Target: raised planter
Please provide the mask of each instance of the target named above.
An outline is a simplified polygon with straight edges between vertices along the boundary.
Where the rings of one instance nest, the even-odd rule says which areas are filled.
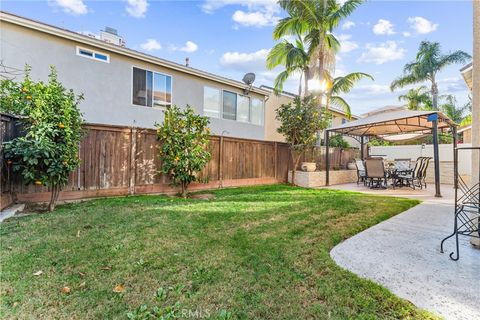
[[[316,169],[316,163],[314,162],[302,162],[301,165],[301,169],[305,172],[314,172]]]
[[[325,186],[325,171],[306,172],[304,171],[295,171],[295,185],[303,187],[312,188]],[[352,183],[357,181],[357,175],[356,171],[352,170],[331,170],[329,180],[330,178],[330,185],[336,185],[341,184]],[[288,176],[288,180],[291,184],[291,171],[289,171]]]

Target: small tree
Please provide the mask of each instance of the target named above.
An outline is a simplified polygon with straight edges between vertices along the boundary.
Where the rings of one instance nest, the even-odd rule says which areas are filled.
[[[14,139],[5,144],[5,155],[9,162],[13,166],[13,170],[20,173],[27,184],[44,185],[49,187],[52,193],[48,209],[53,212],[62,187],[67,184],[70,173],[78,167],[79,163],[78,155],[79,145],[82,135],[82,129],[83,119],[77,104],[83,99],[82,95],[76,95],[72,90],[68,90],[58,81],[56,71],[53,66],[47,82],[36,82],[32,81],[29,73],[31,69],[27,66],[23,82],[17,83],[7,79],[0,81],[2,110],[22,115],[23,128],[25,135]]]
[[[294,167],[292,171],[292,182],[294,185],[295,179],[295,171],[297,167],[301,156],[308,148],[312,148],[315,144],[317,139],[317,132],[326,128],[330,119],[329,113],[323,108],[319,110],[314,96],[307,96],[302,99],[297,96],[292,103],[282,105],[277,110],[276,119],[282,122],[277,131],[285,136],[286,141],[289,145],[294,163]]]
[[[169,176],[172,185],[181,187],[181,196],[185,198],[187,195],[187,189],[189,184],[197,180],[197,174],[206,166],[212,156],[208,150],[210,130],[208,127],[209,123],[209,118],[198,115],[188,104],[184,112],[176,106],[169,107],[165,112],[165,117],[164,121],[161,125],[157,124],[157,137],[161,141],[160,156],[162,163],[161,171]]]

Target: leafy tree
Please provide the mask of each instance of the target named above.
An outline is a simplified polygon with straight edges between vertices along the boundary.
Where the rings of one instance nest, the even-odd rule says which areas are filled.
[[[437,42],[421,41],[418,52],[414,61],[405,65],[402,76],[393,81],[390,86],[392,91],[409,85],[421,83],[428,81],[431,83],[430,93],[432,98],[432,107],[434,110],[438,110],[438,85],[436,79],[438,73],[448,66],[454,64],[464,63],[472,57],[468,54],[460,50],[446,54],[442,54],[440,44]]]
[[[277,110],[276,119],[282,122],[277,131],[285,136],[286,141],[289,145],[294,162],[294,166],[292,172],[292,184],[295,180],[295,171],[298,166],[301,155],[309,148],[311,148],[315,145],[317,138],[317,132],[326,128],[329,122],[330,118],[329,114],[324,111],[319,111],[315,101],[314,97],[310,95],[303,98],[296,97],[292,103],[282,105]]]
[[[445,99],[445,103],[441,104],[440,108],[440,112],[441,111],[453,121],[458,124],[462,123],[462,121],[466,118],[466,114],[470,109],[471,111],[471,105],[468,104],[468,103],[461,107],[457,105],[457,101],[454,95],[448,95],[444,97]]]
[[[301,75],[299,83],[298,95],[300,96],[308,91],[309,60],[308,52],[307,52],[301,39],[299,37],[294,44],[291,43],[286,40],[276,44],[269,53],[267,57],[267,68],[270,70],[280,65],[284,66],[285,70],[280,73],[276,78],[274,84],[275,92],[282,92],[285,81],[292,75],[298,73]],[[304,86],[302,91],[302,82],[304,82]]]
[[[426,86],[419,86],[421,87],[411,89],[405,94],[399,96],[398,99],[400,101],[407,101],[407,108],[410,110],[432,110],[432,102],[431,97]]]
[[[350,147],[349,143],[344,139],[342,135],[335,135],[329,139],[329,146],[332,147],[340,148],[345,149]]]
[[[354,72],[356,73],[351,73],[344,76],[337,77],[333,80],[333,84],[331,90],[327,95],[327,99],[335,106],[343,110],[346,114],[348,118],[351,118],[351,109],[349,104],[339,95],[341,94],[350,92],[354,85],[363,78],[367,78],[371,80],[375,80],[372,76],[366,73],[358,72]],[[329,104],[327,101],[327,108]]]
[[[78,155],[79,145],[82,135],[82,129],[83,119],[78,106],[83,97],[82,95],[76,95],[72,90],[68,90],[58,81],[56,69],[52,67],[47,83],[32,81],[30,77],[30,68],[27,67],[23,83],[17,83],[7,79],[1,81],[1,94],[2,110],[19,114],[23,116],[22,121],[25,135],[14,139],[5,144],[5,155],[14,170],[20,173],[27,184],[44,185],[49,187],[52,193],[48,209],[53,211],[63,186],[67,184],[70,173],[78,167],[79,163]]]
[[[187,105],[186,110],[182,110],[176,106],[169,107],[165,112],[165,118],[162,124],[157,124],[157,137],[161,141],[160,156],[162,163],[161,171],[169,176],[172,185],[181,187],[181,196],[186,198],[188,185],[192,182],[197,181],[197,175],[208,163],[211,157],[211,153],[207,150],[209,142],[210,129],[208,128],[209,122],[208,117],[204,117],[195,113],[194,109]]]

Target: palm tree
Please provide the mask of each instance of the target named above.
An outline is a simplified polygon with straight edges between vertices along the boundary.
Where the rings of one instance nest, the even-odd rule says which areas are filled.
[[[457,106],[457,101],[454,95],[448,95],[443,98],[447,101],[440,106],[440,110],[453,121],[456,123],[462,123],[462,121],[466,118],[465,113],[468,112],[470,107],[468,103],[461,107]]]
[[[309,77],[316,75],[322,79],[330,79],[335,65],[335,54],[340,50],[340,43],[332,33],[333,29],[337,27],[343,18],[348,17],[363,0],[348,0],[342,5],[335,0],[279,0],[279,4],[289,15],[285,18],[281,19],[274,29],[273,36],[276,41],[286,36],[302,36],[308,46],[308,54],[310,61],[310,72]]]
[[[440,44],[437,42],[422,41],[419,46],[419,50],[414,61],[405,65],[403,72],[403,75],[392,82],[390,87],[392,91],[409,85],[421,83],[428,81],[431,83],[431,87],[430,91],[432,98],[432,106],[434,110],[438,110],[438,86],[436,81],[436,77],[439,72],[446,67],[452,64],[464,63],[472,57],[470,55],[460,50],[447,54],[442,54]]]
[[[327,105],[330,103],[343,110],[349,119],[351,116],[351,110],[350,106],[339,94],[348,93],[358,81],[364,78],[371,79],[373,82],[374,78],[372,76],[366,73],[358,72],[354,72],[340,77],[336,77],[333,81],[332,88],[327,96]]]
[[[421,87],[411,89],[405,94],[399,96],[398,99],[400,101],[407,101],[407,106],[409,110],[432,110],[432,104],[430,95],[426,86],[419,86]]]
[[[275,79],[274,88],[276,93],[282,92],[285,81],[293,74],[300,73],[299,91],[298,95],[302,97],[302,93],[308,91],[308,82],[309,60],[308,54],[304,47],[304,43],[300,39],[296,39],[295,45],[285,40],[275,45],[269,53],[267,57],[267,68],[270,70],[280,65],[284,66],[285,70],[280,73]],[[302,78],[304,82],[304,91],[302,91]]]

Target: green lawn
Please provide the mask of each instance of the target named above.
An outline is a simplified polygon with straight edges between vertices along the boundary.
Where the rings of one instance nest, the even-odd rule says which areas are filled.
[[[377,223],[416,205],[416,201],[329,190],[312,190],[279,185],[271,186],[216,190],[214,200],[187,200],[162,196],[142,196],[103,199],[59,206],[55,212],[11,219],[1,224],[1,305],[0,318],[49,319],[122,319],[154,313],[173,316],[221,319],[348,319],[396,319],[400,318],[429,319],[433,317],[394,295],[384,288],[341,269],[330,258],[329,251],[335,244]],[[70,287],[70,293],[61,292],[64,287]],[[41,270],[42,275],[33,275]]]

